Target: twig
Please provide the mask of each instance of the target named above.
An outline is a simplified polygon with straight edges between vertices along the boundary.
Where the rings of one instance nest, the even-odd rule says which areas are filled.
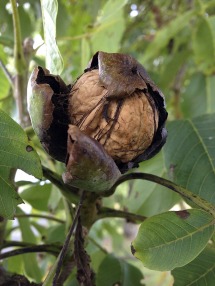
[[[118,210],[113,209],[105,207],[102,207],[99,211],[97,215],[96,220],[97,220],[109,217],[114,217],[123,218],[129,221],[130,222],[136,223],[144,221],[147,217],[145,217],[141,215],[134,214],[129,212]]]
[[[58,247],[53,247],[53,245],[47,245],[43,244],[45,245],[39,245],[29,246],[18,249],[17,249],[0,254],[0,260],[10,257],[18,255],[20,255],[28,253],[43,252],[47,252],[52,254],[56,256],[57,254],[58,256],[59,251]]]
[[[65,221],[61,219],[56,218],[52,216],[45,215],[33,214],[16,214],[15,217],[20,218],[33,217],[37,218],[41,218],[49,220],[52,220],[63,224],[64,222],[65,224]]]
[[[22,41],[21,30],[20,23],[17,6],[17,1],[15,0],[10,0],[12,8],[13,23],[14,33],[14,49],[15,67],[18,74],[22,74],[25,72],[26,68],[26,63],[23,50]]]
[[[82,192],[82,193],[79,204],[78,204],[75,216],[74,215],[74,219],[70,229],[67,235],[65,242],[61,251],[58,257],[57,262],[55,273],[52,286],[56,286],[57,285],[63,261],[65,257],[69,244],[70,240],[76,226],[78,218],[79,218],[81,208],[84,196],[84,192]]]
[[[211,204],[202,198],[188,190],[166,179],[157,176],[152,174],[142,173],[131,173],[121,176],[111,189],[109,194],[114,193],[114,192],[117,187],[118,186],[122,183],[128,180],[138,179],[150,181],[166,187],[182,196],[183,197],[189,200],[201,208],[210,213],[215,217],[215,209],[214,205]]]
[[[64,196],[72,203],[78,203],[79,199],[78,193],[78,189],[67,185],[63,182],[62,178],[56,173],[52,171],[44,166],[42,166],[43,174],[45,178],[46,178],[56,186],[57,186]]]
[[[0,60],[0,66],[2,69],[6,77],[11,85],[12,89],[14,86],[14,81],[11,74],[10,73],[7,68],[4,64],[2,60]]]

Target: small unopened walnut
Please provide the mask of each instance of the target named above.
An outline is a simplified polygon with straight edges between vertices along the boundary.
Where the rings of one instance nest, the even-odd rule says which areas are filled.
[[[110,54],[102,52],[98,52],[92,59],[84,74],[79,77],[73,86],[69,98],[69,109],[71,123],[79,127],[81,131],[97,140],[123,171],[135,166],[139,162],[148,159],[158,152],[165,142],[166,136],[166,132],[164,125],[167,115],[164,105],[164,99],[162,94],[157,88],[146,73],[143,67],[134,59],[131,56],[119,54]]]

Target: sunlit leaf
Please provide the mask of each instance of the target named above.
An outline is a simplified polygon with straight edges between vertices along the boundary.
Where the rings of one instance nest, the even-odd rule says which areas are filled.
[[[0,77],[1,81],[0,88],[0,100],[2,101],[8,94],[10,86],[10,84],[3,71],[1,67],[0,68]],[[2,62],[4,58],[5,59],[6,59],[6,55],[4,51],[3,52],[3,47],[4,46],[0,45],[0,58]]]
[[[212,286],[214,285],[215,277],[215,249],[211,248],[212,247],[207,247],[201,253],[198,257],[188,264],[183,267],[179,268],[177,268],[171,272],[174,278],[174,286]]]
[[[196,209],[174,212],[169,212],[154,216],[144,221],[141,225],[137,236],[133,242],[131,249],[134,256],[141,260],[146,267],[150,269],[162,271],[172,270],[173,268],[184,266],[195,258],[205,247],[214,231],[214,219],[210,214],[204,211]]]
[[[164,149],[166,167],[168,170],[172,169],[172,180],[208,201],[215,204],[215,197],[214,193],[215,181],[215,127],[215,114],[208,114],[188,120],[181,120],[170,122],[167,127],[168,131],[168,139]]]
[[[56,20],[58,8],[58,4],[57,0],[41,0],[41,5],[43,22],[44,32],[44,38],[46,46],[46,68],[50,70],[51,73],[55,74],[59,74],[62,72],[63,68],[63,60],[62,58],[56,42]]]
[[[90,48],[89,41],[87,39],[83,38],[81,42],[81,55],[82,53],[81,60],[81,71],[83,71],[86,67],[90,59]]]
[[[97,19],[91,40],[92,47],[94,52],[98,50],[102,51],[111,52],[117,52],[119,48],[120,43],[125,27],[123,8],[127,2],[127,0],[122,0],[124,1],[118,0],[116,1],[112,0],[108,0],[105,4],[97,18]]]

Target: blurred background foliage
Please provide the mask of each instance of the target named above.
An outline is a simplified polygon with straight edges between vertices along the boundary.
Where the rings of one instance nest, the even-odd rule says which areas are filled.
[[[183,120],[186,124],[193,123],[193,118],[204,115],[209,115],[215,112],[215,1],[203,0],[155,0],[151,1],[131,0],[96,0],[92,1],[82,0],[58,0],[58,10],[56,32],[57,36],[56,40],[64,62],[64,67],[61,76],[67,84],[72,83],[83,71],[93,54],[98,51],[127,53],[135,57],[146,69],[148,73],[165,95],[170,124],[169,133],[169,139],[174,132],[178,120]],[[57,188],[48,181],[36,182],[20,173],[17,179],[21,196],[27,207],[17,212],[20,217],[14,222],[9,221],[7,225],[5,239],[9,240],[20,239],[27,243],[52,243],[58,245],[63,243],[70,221],[66,223],[68,207]],[[141,277],[145,276],[144,283],[151,286],[172,285],[172,278],[169,273],[159,273],[145,269],[140,262],[134,259],[130,252],[130,244],[137,231],[136,226],[123,220],[107,218],[99,221],[95,224],[90,232],[87,249],[91,257],[94,270],[99,273],[98,278],[98,285],[111,285],[106,272],[125,277],[129,281],[134,281],[132,277]],[[166,189],[155,184],[136,180],[124,183],[119,187],[114,195],[103,200],[104,205],[118,209],[125,210],[146,216],[151,216],[169,210],[175,205],[179,206],[183,204],[178,196]],[[186,136],[188,141],[193,136],[190,132],[182,130],[178,137],[167,142],[166,147],[154,158],[149,161],[142,163],[139,170],[173,180],[186,186],[189,180],[189,189],[197,188],[184,170],[188,165],[189,157],[178,158],[175,164],[171,163],[170,152],[174,157],[174,151]],[[36,64],[45,67],[45,46],[43,42],[43,30],[41,4],[39,0],[18,0],[18,8],[23,42],[27,38],[33,38],[35,52],[30,63],[30,72]],[[13,77],[15,73],[13,52],[14,42],[14,32],[10,1],[0,0],[0,59]],[[30,254],[23,260],[21,256],[16,256],[4,260],[2,264],[8,271],[26,274],[29,278],[39,282],[46,275],[48,267],[53,263],[54,257],[42,253],[39,257],[34,254]],[[0,107],[13,117],[17,119],[17,109],[10,83],[4,72],[0,68]],[[46,156],[36,138],[31,136],[44,165],[60,173],[63,167]],[[32,217],[21,217],[25,213],[45,215],[50,214],[61,221],[56,221]],[[177,171],[177,166],[183,161],[185,165],[183,170]],[[75,285],[72,272],[70,281],[66,285]],[[209,189],[214,179],[214,174],[209,183]],[[192,149],[192,145],[186,147],[187,152]],[[201,170],[197,168],[195,172],[196,177]],[[106,256],[107,252],[117,256]],[[107,284],[102,283],[105,277]],[[125,283],[121,285],[135,285]],[[194,164],[199,160],[195,159]]]

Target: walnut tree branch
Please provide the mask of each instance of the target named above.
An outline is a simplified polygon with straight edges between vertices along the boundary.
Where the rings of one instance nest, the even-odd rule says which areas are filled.
[[[182,196],[182,197],[187,199],[201,208],[210,213],[215,217],[215,207],[211,204],[202,198],[188,190],[166,179],[157,176],[152,174],[144,173],[130,173],[120,177],[114,185],[109,192],[109,195],[113,194],[118,186],[122,183],[129,180],[138,179],[150,181],[166,187]]]

